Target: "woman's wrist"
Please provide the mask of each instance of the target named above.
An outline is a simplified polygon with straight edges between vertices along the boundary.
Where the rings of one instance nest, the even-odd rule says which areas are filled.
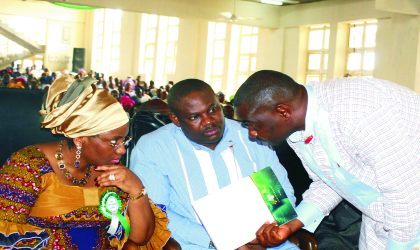
[[[137,200],[146,195],[147,193],[147,191],[145,187],[144,186],[141,190],[133,195],[129,193],[129,198],[132,200]]]

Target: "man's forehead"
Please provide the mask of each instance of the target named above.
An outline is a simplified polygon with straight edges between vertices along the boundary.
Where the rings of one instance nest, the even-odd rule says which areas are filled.
[[[213,93],[209,91],[205,92],[206,91],[201,91],[199,92],[192,92],[184,97],[180,99],[181,110],[188,113],[193,113],[198,112],[204,108],[206,108],[217,105],[217,101],[214,94]]]

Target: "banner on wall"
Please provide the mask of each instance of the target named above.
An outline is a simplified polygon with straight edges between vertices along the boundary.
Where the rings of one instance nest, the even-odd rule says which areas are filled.
[[[80,9],[87,10],[100,9],[96,7],[85,6],[70,4],[54,2],[50,2],[53,4],[63,7],[75,9]]]

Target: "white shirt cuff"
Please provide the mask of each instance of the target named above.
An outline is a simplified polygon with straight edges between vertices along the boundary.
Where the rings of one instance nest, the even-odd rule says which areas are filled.
[[[303,228],[312,233],[314,232],[321,222],[324,217],[325,217],[323,213],[315,206],[309,203],[305,202],[301,202],[296,208],[296,211],[298,215],[298,219],[304,224]]]

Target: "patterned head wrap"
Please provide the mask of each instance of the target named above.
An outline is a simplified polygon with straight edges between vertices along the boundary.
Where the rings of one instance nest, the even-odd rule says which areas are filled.
[[[129,122],[128,116],[119,102],[105,89],[97,88],[95,84],[96,80],[90,77],[74,80],[71,76],[67,75],[56,80],[44,97],[43,107],[40,111],[41,117],[40,121],[42,126],[46,128],[50,128],[53,134],[64,134],[67,138],[72,138],[97,135],[121,127]]]

